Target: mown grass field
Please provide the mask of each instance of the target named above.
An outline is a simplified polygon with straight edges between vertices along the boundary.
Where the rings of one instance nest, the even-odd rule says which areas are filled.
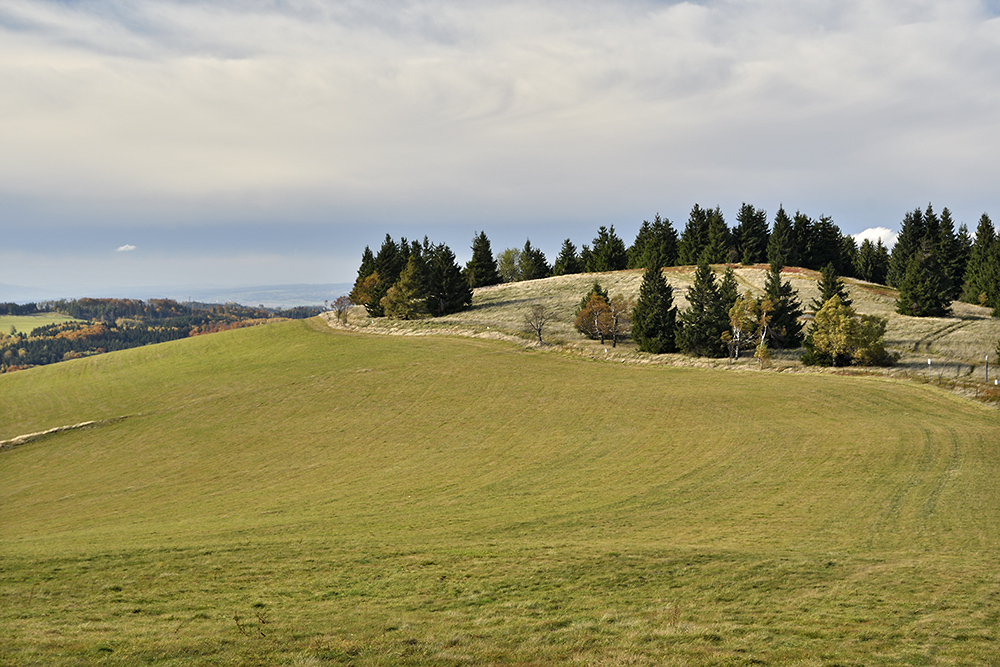
[[[39,313],[35,314],[22,316],[6,315],[0,315],[0,333],[6,334],[10,334],[12,328],[21,333],[29,334],[36,328],[70,321],[74,321],[74,318],[56,313]]]
[[[688,665],[1000,665],[1000,574],[995,563],[1000,541],[1000,418],[996,411],[927,386],[893,379],[612,364],[502,342],[448,337],[394,337],[335,331],[315,320],[274,324],[83,359],[0,376],[0,439],[91,420],[112,420],[102,425],[49,436],[0,453],[0,662],[9,665]]]

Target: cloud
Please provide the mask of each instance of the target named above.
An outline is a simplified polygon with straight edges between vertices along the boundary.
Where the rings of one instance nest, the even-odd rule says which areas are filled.
[[[116,252],[131,252],[136,250],[136,245],[127,244],[121,246],[116,249]]]
[[[862,232],[853,235],[855,242],[860,246],[864,240],[870,240],[873,244],[881,239],[883,245],[887,248],[891,250],[897,239],[898,234],[887,228],[883,227],[864,229]]]

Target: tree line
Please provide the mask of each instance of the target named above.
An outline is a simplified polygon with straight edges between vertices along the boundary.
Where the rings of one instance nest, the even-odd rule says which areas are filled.
[[[652,221],[643,221],[631,246],[627,246],[612,226],[601,226],[592,242],[578,247],[567,237],[553,263],[528,239],[522,248],[506,248],[494,254],[485,232],[478,232],[472,242],[472,257],[465,267],[459,267],[450,249],[443,244],[394,241],[388,234],[377,255],[366,247],[350,299],[366,308],[369,315],[407,318],[448,314],[471,304],[471,289],[502,283],[572,274],[679,265],[724,264],[795,266],[895,287],[900,293],[896,309],[904,315],[937,316],[949,314],[951,302],[958,298],[992,308],[995,316],[1000,316],[1000,241],[987,214],[982,214],[974,241],[965,224],[956,227],[948,207],[936,214],[932,205],[905,214],[897,241],[891,252],[881,241],[864,240],[859,246],[851,235],[844,234],[829,216],[812,217],[798,210],[791,216],[780,206],[770,224],[765,210],[743,203],[731,228],[720,209],[694,205],[680,234],[670,220],[657,214]],[[414,264],[400,283],[411,257]]]

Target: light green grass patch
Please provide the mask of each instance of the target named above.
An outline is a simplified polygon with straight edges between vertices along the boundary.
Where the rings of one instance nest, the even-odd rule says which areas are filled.
[[[333,665],[628,664],[989,664],[996,654],[1000,585],[996,570],[1000,424],[996,412],[922,385],[877,378],[753,373],[596,363],[499,342],[441,337],[389,337],[337,332],[315,321],[281,323],[83,359],[0,377],[0,438],[83,421],[128,416],[100,427],[58,434],[0,453],[0,625],[4,630],[0,664]]]
[[[74,318],[56,313],[40,313],[26,316],[0,315],[0,333],[6,334],[10,334],[12,327],[18,332],[22,333],[29,334],[36,328],[56,324],[67,322],[76,321]]]

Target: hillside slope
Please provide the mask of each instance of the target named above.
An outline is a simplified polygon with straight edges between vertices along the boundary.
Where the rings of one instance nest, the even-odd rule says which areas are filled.
[[[556,313],[556,319],[548,325],[546,341],[588,354],[605,348],[587,340],[572,326],[580,300],[597,280],[611,295],[619,294],[637,299],[643,270],[628,270],[600,274],[578,274],[492,286],[475,290],[472,309],[445,317],[406,322],[384,319],[371,321],[360,306],[352,310],[349,320],[352,327],[397,334],[444,332],[480,336],[518,336],[531,339],[524,329],[523,316],[533,304],[544,303]],[[928,357],[934,361],[934,376],[975,381],[982,380],[985,355],[989,354],[993,363],[1000,334],[1000,319],[990,317],[990,309],[959,302],[953,302],[953,316],[946,318],[916,318],[895,313],[896,290],[848,278],[844,281],[858,313],[877,315],[888,319],[886,347],[902,355],[895,374],[926,374]],[[797,292],[805,310],[820,296],[817,287],[819,272],[796,268],[786,268],[783,276]],[[758,295],[763,292],[767,270],[767,265],[733,266],[741,292],[748,290]],[[680,310],[687,306],[685,295],[693,277],[693,267],[669,267],[664,273],[673,288],[675,304]],[[636,356],[632,345],[626,342],[615,358],[648,363],[693,363],[689,358]],[[799,353],[786,352],[775,355],[780,366],[798,359]],[[714,266],[717,278],[721,278],[725,266]],[[701,364],[716,365],[702,359]]]
[[[435,664],[803,664],[986,664],[995,654],[1000,583],[995,574],[1000,509],[1000,425],[995,412],[928,387],[889,379],[753,373],[595,363],[500,342],[442,337],[404,338],[339,332],[313,321],[269,325],[79,360],[0,377],[0,438],[91,420],[123,419],[50,436],[0,453],[0,626],[4,631],[0,664]]]

